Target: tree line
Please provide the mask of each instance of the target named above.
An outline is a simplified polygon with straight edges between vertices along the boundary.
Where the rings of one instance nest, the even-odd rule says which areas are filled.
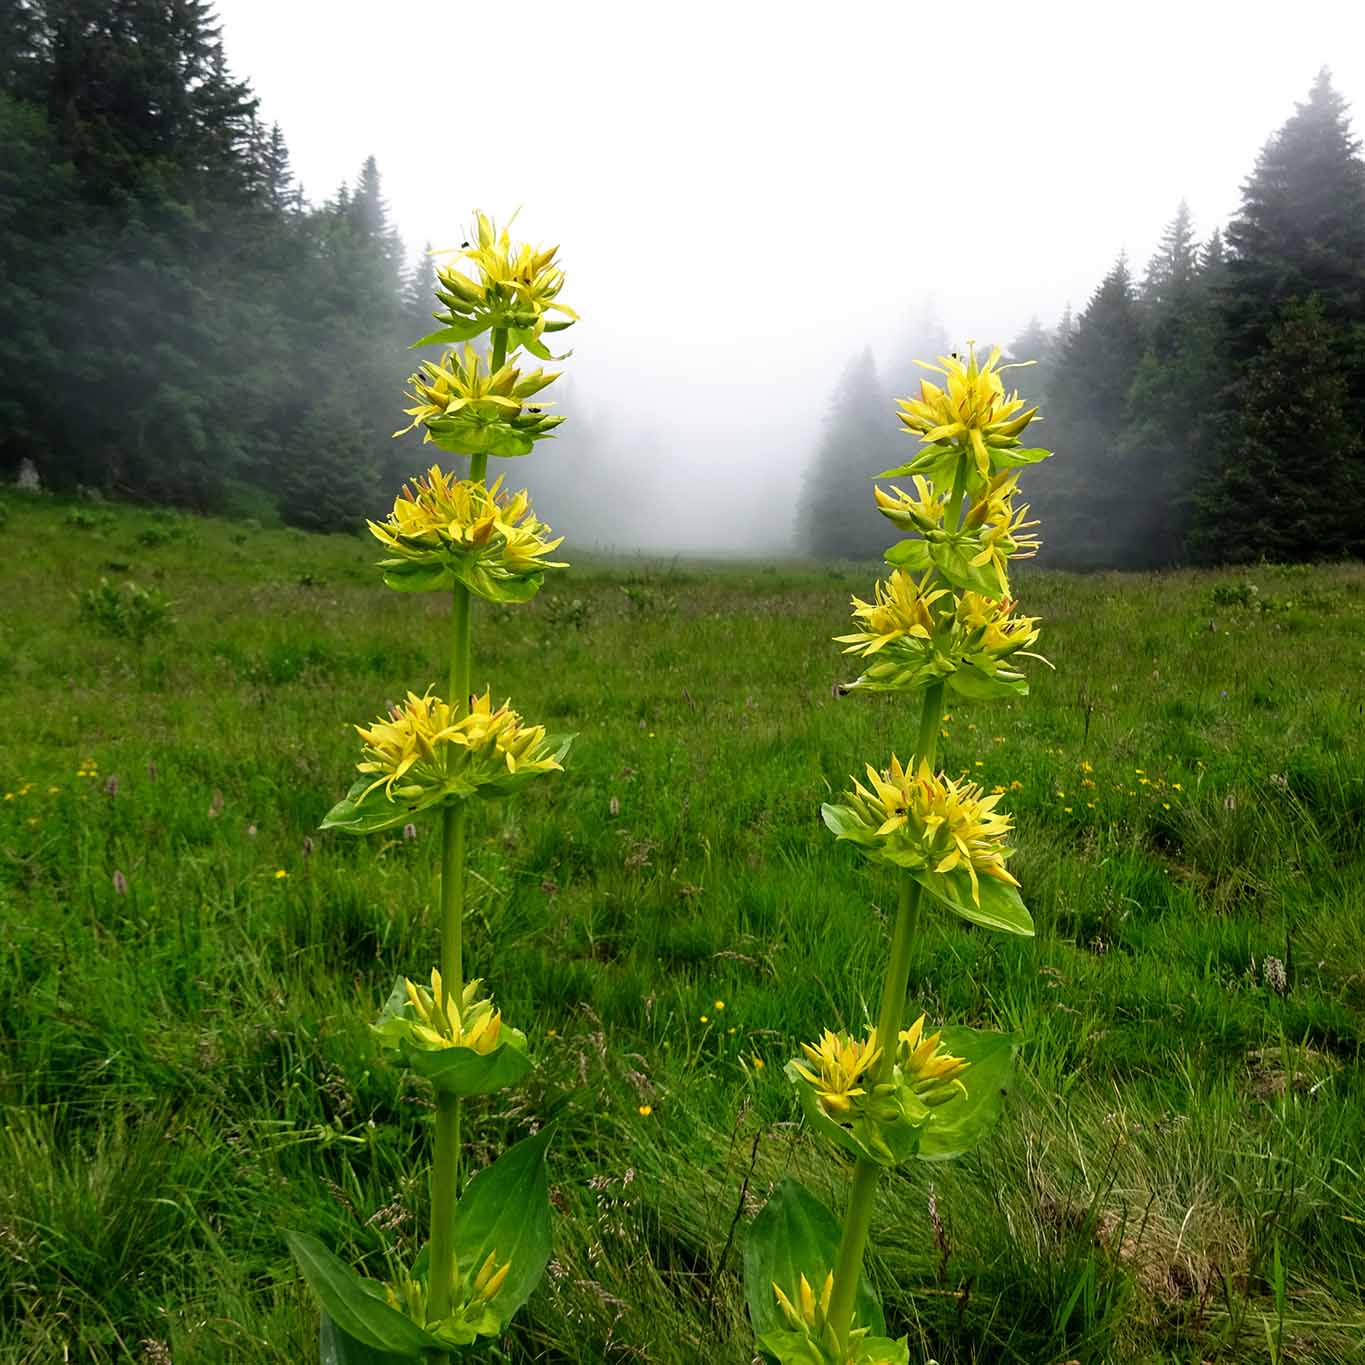
[[[388,218],[373,157],[322,205],[309,205],[293,176],[282,130],[262,125],[250,87],[229,73],[211,3],[195,0],[10,0],[0,11],[0,367],[0,469],[10,478],[29,460],[47,487],[94,489],[111,496],[319,527],[352,526],[378,506],[401,457],[390,445],[411,339],[430,329],[431,262],[405,273],[403,247]]]
[[[1052,329],[1035,320],[1004,349],[1009,359],[1038,362],[1010,373],[1023,395],[1041,404],[1046,422],[1036,438],[1061,454],[1026,471],[1020,486],[1046,516],[1045,564],[1076,567],[1133,567],[1359,557],[1364,554],[1365,432],[1365,169],[1344,102],[1324,69],[1290,119],[1266,144],[1243,188],[1240,210],[1225,227],[1198,241],[1187,204],[1181,202],[1140,279],[1121,253],[1078,317],[1068,310]],[[846,370],[807,473],[796,529],[801,549],[822,557],[870,558],[879,555],[887,534],[848,474],[872,474],[907,460],[910,447],[889,418],[891,395],[868,352]],[[910,330],[918,358],[931,359],[947,344],[941,326],[923,318]],[[891,372],[904,393],[925,373],[898,359]]]

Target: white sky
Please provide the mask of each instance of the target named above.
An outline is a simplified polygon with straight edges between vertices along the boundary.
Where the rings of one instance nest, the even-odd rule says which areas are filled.
[[[1310,0],[1291,6],[1217,0],[949,5],[728,0],[458,4],[429,0],[217,0],[230,66],[261,97],[263,118],[280,121],[309,199],[322,201],[373,152],[395,223],[409,247],[457,245],[475,206],[501,217],[523,204],[517,235],[560,244],[568,301],[582,316],[568,366],[593,405],[607,404],[625,429],[640,420],[664,434],[665,458],[686,461],[690,477],[801,466],[845,356],[868,341],[884,357],[927,295],[953,336],[1009,340],[1035,312],[1050,326],[1069,300],[1080,310],[1121,247],[1139,272],[1183,195],[1201,236],[1228,220],[1263,142],[1289,117],[1324,64],[1365,130],[1365,1]]]

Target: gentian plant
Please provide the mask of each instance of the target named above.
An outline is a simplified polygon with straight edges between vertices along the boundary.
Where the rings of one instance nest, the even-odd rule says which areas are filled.
[[[861,1036],[826,1030],[785,1067],[808,1124],[852,1160],[852,1180],[842,1219],[795,1180],[783,1180],[748,1232],[745,1259],[746,1296],[759,1350],[784,1365],[909,1365],[907,1341],[888,1338],[881,1303],[862,1269],[882,1174],[913,1161],[940,1161],[958,1156],[978,1143],[997,1119],[1012,1063],[1012,1037],[907,1017],[910,956],[924,909],[944,910],[983,927],[1030,936],[1034,926],[1008,866],[1011,820],[997,808],[1000,796],[937,769],[936,752],[948,692],[967,702],[1025,696],[1029,686],[1018,665],[1038,637],[1037,619],[1018,615],[1009,582],[1009,562],[1037,551],[1027,506],[1016,506],[1018,469],[1051,453],[1023,447],[1020,436],[1037,411],[1004,390],[998,349],[981,365],[972,346],[967,358],[940,357],[941,385],[923,380],[918,398],[899,400],[900,420],[923,444],[913,460],[878,477],[909,477],[912,490],[875,488],[876,506],[907,535],[885,553],[890,572],[868,601],[853,598],[854,632],[837,638],[865,669],[843,692],[902,693],[920,709],[914,744],[904,762],[894,753],[821,813],[828,829],[894,877],[898,904],[878,1015]]]
[[[410,376],[410,426],[445,453],[468,458],[467,471],[433,466],[402,489],[387,520],[369,525],[386,554],[380,565],[386,585],[400,592],[440,591],[451,597],[447,697],[413,692],[358,732],[363,748],[358,779],[321,827],[366,835],[429,817],[441,828],[439,964],[417,981],[399,976],[373,1030],[390,1061],[423,1077],[434,1094],[434,1138],[430,1169],[430,1236],[414,1261],[386,1283],[360,1277],[310,1235],[291,1233],[290,1247],[322,1306],[321,1354],[324,1365],[388,1365],[444,1359],[499,1333],[528,1298],[548,1263],[551,1243],[546,1128],[515,1145],[461,1187],[461,1100],[516,1084],[532,1067],[524,1034],[504,1021],[481,977],[467,980],[463,951],[466,833],[472,802],[506,798],[526,783],[559,770],[570,741],[524,721],[507,700],[495,705],[491,690],[471,696],[471,617],[474,598],[500,604],[523,603],[539,590],[559,542],[533,513],[526,492],[512,494],[486,477],[489,458],[525,456],[561,422],[540,396],[559,375],[523,364],[522,353],[551,361],[544,339],[576,319],[557,299],[563,280],[555,250],[520,245],[480,213],[474,241],[438,272],[439,330],[414,344],[456,346]]]

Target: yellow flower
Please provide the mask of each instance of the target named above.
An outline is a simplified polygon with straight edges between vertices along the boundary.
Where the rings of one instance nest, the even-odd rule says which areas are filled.
[[[278,869],[274,875],[277,880],[287,878],[289,874],[286,869]]]
[[[965,591],[955,600],[955,619],[964,636],[963,652],[984,652],[995,658],[1004,658],[1034,643],[1038,637],[1038,619],[1012,615],[1017,604],[1007,597],[993,599],[971,591]],[[1003,737],[996,737],[995,742],[1004,743]]]
[[[804,1063],[794,1063],[794,1069],[815,1088],[822,1110],[838,1123],[844,1121],[852,1114],[857,1100],[865,1095],[865,1090],[857,1083],[882,1054],[876,1042],[875,1031],[870,1029],[866,1040],[861,1042],[846,1034],[825,1030],[817,1045],[802,1043],[802,1050],[818,1070],[813,1073]]]
[[[719,1012],[724,1010],[726,1007],[726,1002],[721,999],[716,999],[713,1003],[714,1009]]]
[[[967,1092],[959,1077],[971,1064],[948,1053],[941,1043],[942,1031],[924,1037],[925,1015],[921,1014],[912,1026],[899,1034],[898,1062],[903,1080],[909,1085],[923,1104],[934,1107]]]
[[[852,1325],[849,1329],[845,1343],[841,1345],[829,1313],[833,1288],[833,1271],[828,1271],[817,1294],[804,1272],[800,1272],[794,1300],[775,1281],[771,1282],[778,1304],[792,1331],[805,1337],[815,1354],[801,1354],[801,1360],[819,1359],[833,1365],[893,1365],[901,1356],[894,1352],[894,1343],[884,1342],[885,1346],[893,1348],[893,1354],[885,1355],[877,1348],[883,1341],[867,1342],[869,1327]]]
[[[991,566],[1002,595],[1008,595],[1007,565],[1011,558],[1028,558],[1035,555],[1041,541],[1028,529],[1040,523],[1026,519],[1030,508],[1026,503],[1016,511],[1011,502],[1017,490],[1018,471],[1001,473],[990,481],[966,514],[963,524],[964,530],[975,532],[980,551],[969,561],[972,567]]]
[[[475,979],[466,985],[458,1000],[445,995],[440,970],[432,969],[430,990],[405,979],[404,984],[409,1003],[417,1020],[412,1035],[427,1048],[434,1050],[458,1047],[468,1048],[482,1055],[490,1053],[498,1046],[502,1027],[501,1013],[493,1007],[491,997],[480,997],[481,980]]]
[[[357,768],[363,777],[325,819],[322,827],[372,832],[402,824],[420,810],[477,795],[495,796],[512,789],[530,777],[559,770],[570,741],[563,739],[553,748],[542,726],[526,726],[508,702],[493,710],[488,692],[472,700],[469,713],[459,718],[445,701],[428,693],[420,697],[410,692],[405,701],[367,727],[355,726],[365,746]]]
[[[878,486],[874,486],[874,496],[878,509],[897,527],[907,530],[927,532],[940,528],[946,512],[946,503],[934,493],[933,485],[920,476],[914,476],[913,480],[918,496],[913,498],[899,488],[893,487],[889,495]]]
[[[456,1345],[469,1345],[480,1335],[495,1335],[501,1326],[496,1311],[489,1307],[510,1273],[511,1263],[498,1264],[497,1251],[489,1252],[476,1274],[462,1283],[457,1278],[451,1286],[451,1314],[436,1323],[427,1321],[428,1287],[425,1282],[405,1276],[385,1285],[385,1300],[388,1305],[434,1333],[438,1338]]]
[[[1000,349],[994,348],[984,366],[978,364],[974,343],[970,343],[967,364],[955,356],[939,357],[940,366],[917,361],[923,368],[940,372],[947,380],[945,389],[922,379],[919,399],[897,399],[902,423],[927,443],[958,441],[972,451],[979,474],[988,478],[990,471],[989,447],[1006,448],[1017,444],[1017,437],[1037,413],[1013,392],[1007,399],[999,372],[1013,366],[999,366]]]
[[[831,1270],[824,1279],[818,1298],[803,1272],[799,1275],[798,1303],[793,1302],[775,1281],[773,1286],[779,1305],[793,1328],[818,1341],[826,1334],[826,1322],[833,1289],[833,1274]]]
[[[843,652],[871,656],[889,644],[910,639],[929,642],[937,622],[931,606],[947,594],[945,589],[924,593],[909,572],[896,569],[884,583],[879,580],[874,587],[874,599],[871,603],[852,597],[853,617],[864,627],[860,631],[834,639],[849,646]]]
[[[1003,865],[1012,851],[1003,842],[1011,827],[1009,817],[995,810],[999,794],[984,795],[980,787],[964,778],[955,780],[942,773],[934,775],[923,762],[913,775],[904,769],[893,754],[889,768],[881,772],[867,765],[868,788],[854,779],[853,789],[842,806],[825,806],[823,813],[827,824],[839,836],[862,844],[870,855],[908,869],[946,875],[962,870],[969,878],[973,902],[980,904],[979,876],[987,876],[1013,887],[1019,884]]]
[[[474,279],[457,269],[454,264],[438,268],[436,295],[448,311],[436,317],[454,331],[448,340],[469,340],[490,328],[508,328],[511,346],[525,345],[542,359],[550,358],[541,341],[542,333],[563,330],[578,318],[572,309],[556,301],[564,282],[564,274],[556,262],[558,246],[547,248],[512,242],[507,225],[500,229],[485,214],[476,213],[474,240],[458,254],[474,266],[479,278]],[[561,316],[552,319],[546,315],[553,312]]]
[[[638,1114],[642,1117],[649,1117],[653,1111],[652,1106],[648,1104],[641,1104],[638,1108]]]
[[[489,487],[480,482],[461,480],[433,465],[426,474],[405,485],[385,523],[367,522],[371,533],[397,558],[380,561],[389,585],[409,590],[451,587],[456,580],[493,601],[524,600],[538,589],[546,569],[566,566],[547,557],[562,543],[562,538],[550,539],[550,528],[534,516],[526,490],[513,495],[502,491],[501,477]]]
[[[433,441],[445,450],[457,453],[514,456],[529,454],[534,442],[547,436],[564,419],[545,414],[546,403],[529,404],[529,400],[560,376],[539,369],[523,378],[520,371],[509,361],[490,374],[484,359],[471,345],[465,345],[462,352],[449,351],[437,361],[422,361],[420,370],[409,377],[410,397],[415,405],[404,410],[414,420],[393,435],[400,436],[420,425],[424,427],[424,442]]]

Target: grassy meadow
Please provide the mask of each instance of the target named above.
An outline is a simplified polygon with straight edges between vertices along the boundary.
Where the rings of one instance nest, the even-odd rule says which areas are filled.
[[[0,501],[6,552],[0,590],[0,1360],[297,1363],[316,1359],[317,1311],[284,1246],[284,1230],[305,1229],[381,1276],[389,1253],[409,1260],[424,1236],[427,1099],[421,1085],[380,1063],[367,1029],[398,973],[423,976],[435,959],[436,826],[361,840],[316,832],[359,757],[353,723],[444,677],[445,598],[396,596],[379,583],[369,542],[10,495]],[[870,1269],[914,1362],[1365,1362],[1365,567],[1213,574],[1018,576],[1024,609],[1045,619],[1033,696],[1019,704],[949,705],[942,763],[1006,788],[1036,940],[1013,940],[930,914],[916,951],[911,996],[934,1017],[1018,1033],[1017,1080],[996,1136],[969,1158],[885,1179]],[[795,1173],[839,1208],[848,1167],[803,1130],[781,1066],[801,1040],[876,1012],[892,888],[822,829],[818,807],[864,764],[910,748],[916,719],[903,704],[831,693],[857,670],[832,642],[872,570],[638,563],[573,567],[522,609],[475,608],[474,678],[539,722],[579,734],[565,773],[473,818],[467,963],[530,1038],[540,1066],[522,1088],[466,1104],[475,1165],[552,1118],[556,1244],[551,1270],[505,1340],[474,1358],[498,1361],[748,1365],[753,1354],[739,1278],[745,1224],[783,1174]],[[163,592],[174,623],[140,643],[82,619],[77,598],[103,578]]]

